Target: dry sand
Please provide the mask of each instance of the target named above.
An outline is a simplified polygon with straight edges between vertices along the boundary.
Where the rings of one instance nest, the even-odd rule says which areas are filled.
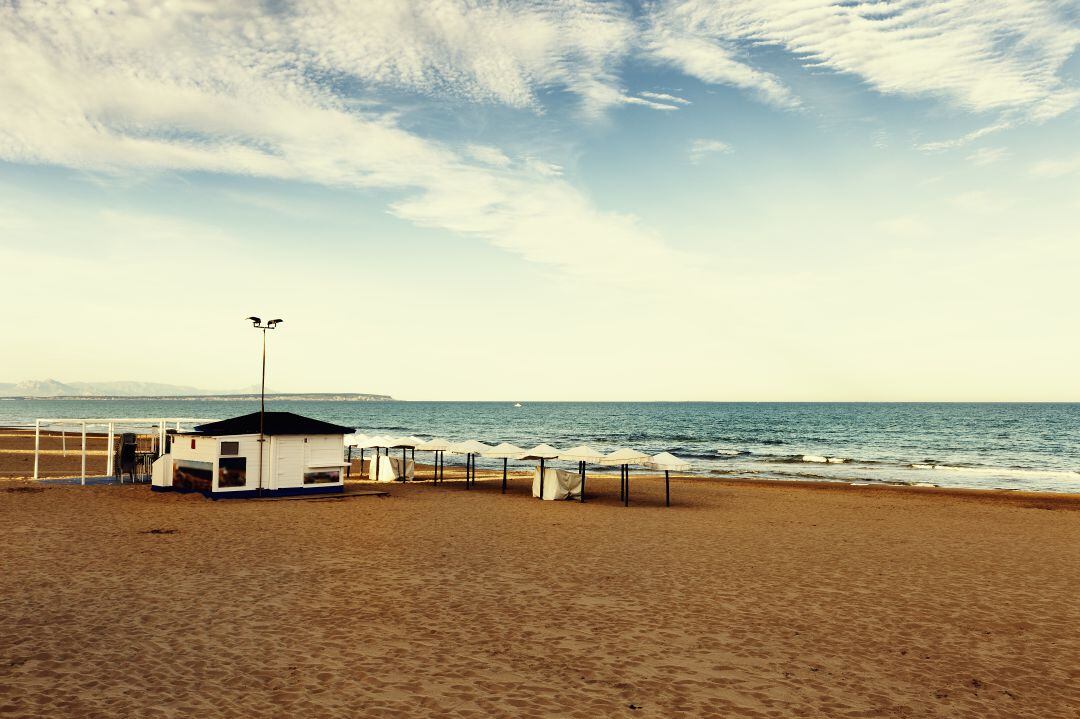
[[[674,508],[662,508],[661,482],[635,479],[632,507],[618,505],[616,478],[592,479],[587,504],[533,501],[519,478],[505,497],[494,483],[390,486],[390,496],[323,501],[210,501],[197,496],[151,493],[146,486],[79,488],[0,481],[0,715],[50,717],[494,717],[1077,717],[1080,696],[1080,500],[1066,497],[683,480],[673,481]]]

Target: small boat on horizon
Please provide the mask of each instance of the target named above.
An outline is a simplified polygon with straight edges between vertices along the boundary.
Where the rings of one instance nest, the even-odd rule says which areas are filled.
[[[522,404],[520,403],[514,403],[513,407],[518,408],[522,407]]]

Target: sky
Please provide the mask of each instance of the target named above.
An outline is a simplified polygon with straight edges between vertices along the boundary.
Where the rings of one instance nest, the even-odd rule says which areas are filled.
[[[875,2],[808,0],[590,2],[187,0],[0,1],[0,273],[6,316],[0,335],[0,380],[153,381],[228,390],[258,383],[260,338],[244,317],[284,318],[270,337],[268,385],[276,391],[376,392],[415,400],[1080,401],[1080,221],[1080,0],[959,0]]]

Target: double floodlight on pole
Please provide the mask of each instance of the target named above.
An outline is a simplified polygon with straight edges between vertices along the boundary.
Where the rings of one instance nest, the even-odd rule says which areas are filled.
[[[261,496],[263,485],[263,459],[264,437],[265,389],[266,365],[266,329],[274,330],[278,324],[284,321],[280,319],[272,319],[263,324],[261,319],[255,315],[247,318],[256,329],[262,330],[262,363],[259,425],[260,429],[259,440],[258,494]]]

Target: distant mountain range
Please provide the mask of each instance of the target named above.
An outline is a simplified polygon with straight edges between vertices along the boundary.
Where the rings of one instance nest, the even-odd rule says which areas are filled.
[[[216,399],[248,399],[259,395],[259,386],[226,391],[200,389],[195,387],[160,383],[131,381],[97,382],[63,382],[53,379],[29,380],[16,383],[0,383],[0,397],[41,398],[189,398]],[[358,393],[284,393],[267,391],[267,399],[297,399],[359,401],[391,401],[392,397],[385,395]]]

